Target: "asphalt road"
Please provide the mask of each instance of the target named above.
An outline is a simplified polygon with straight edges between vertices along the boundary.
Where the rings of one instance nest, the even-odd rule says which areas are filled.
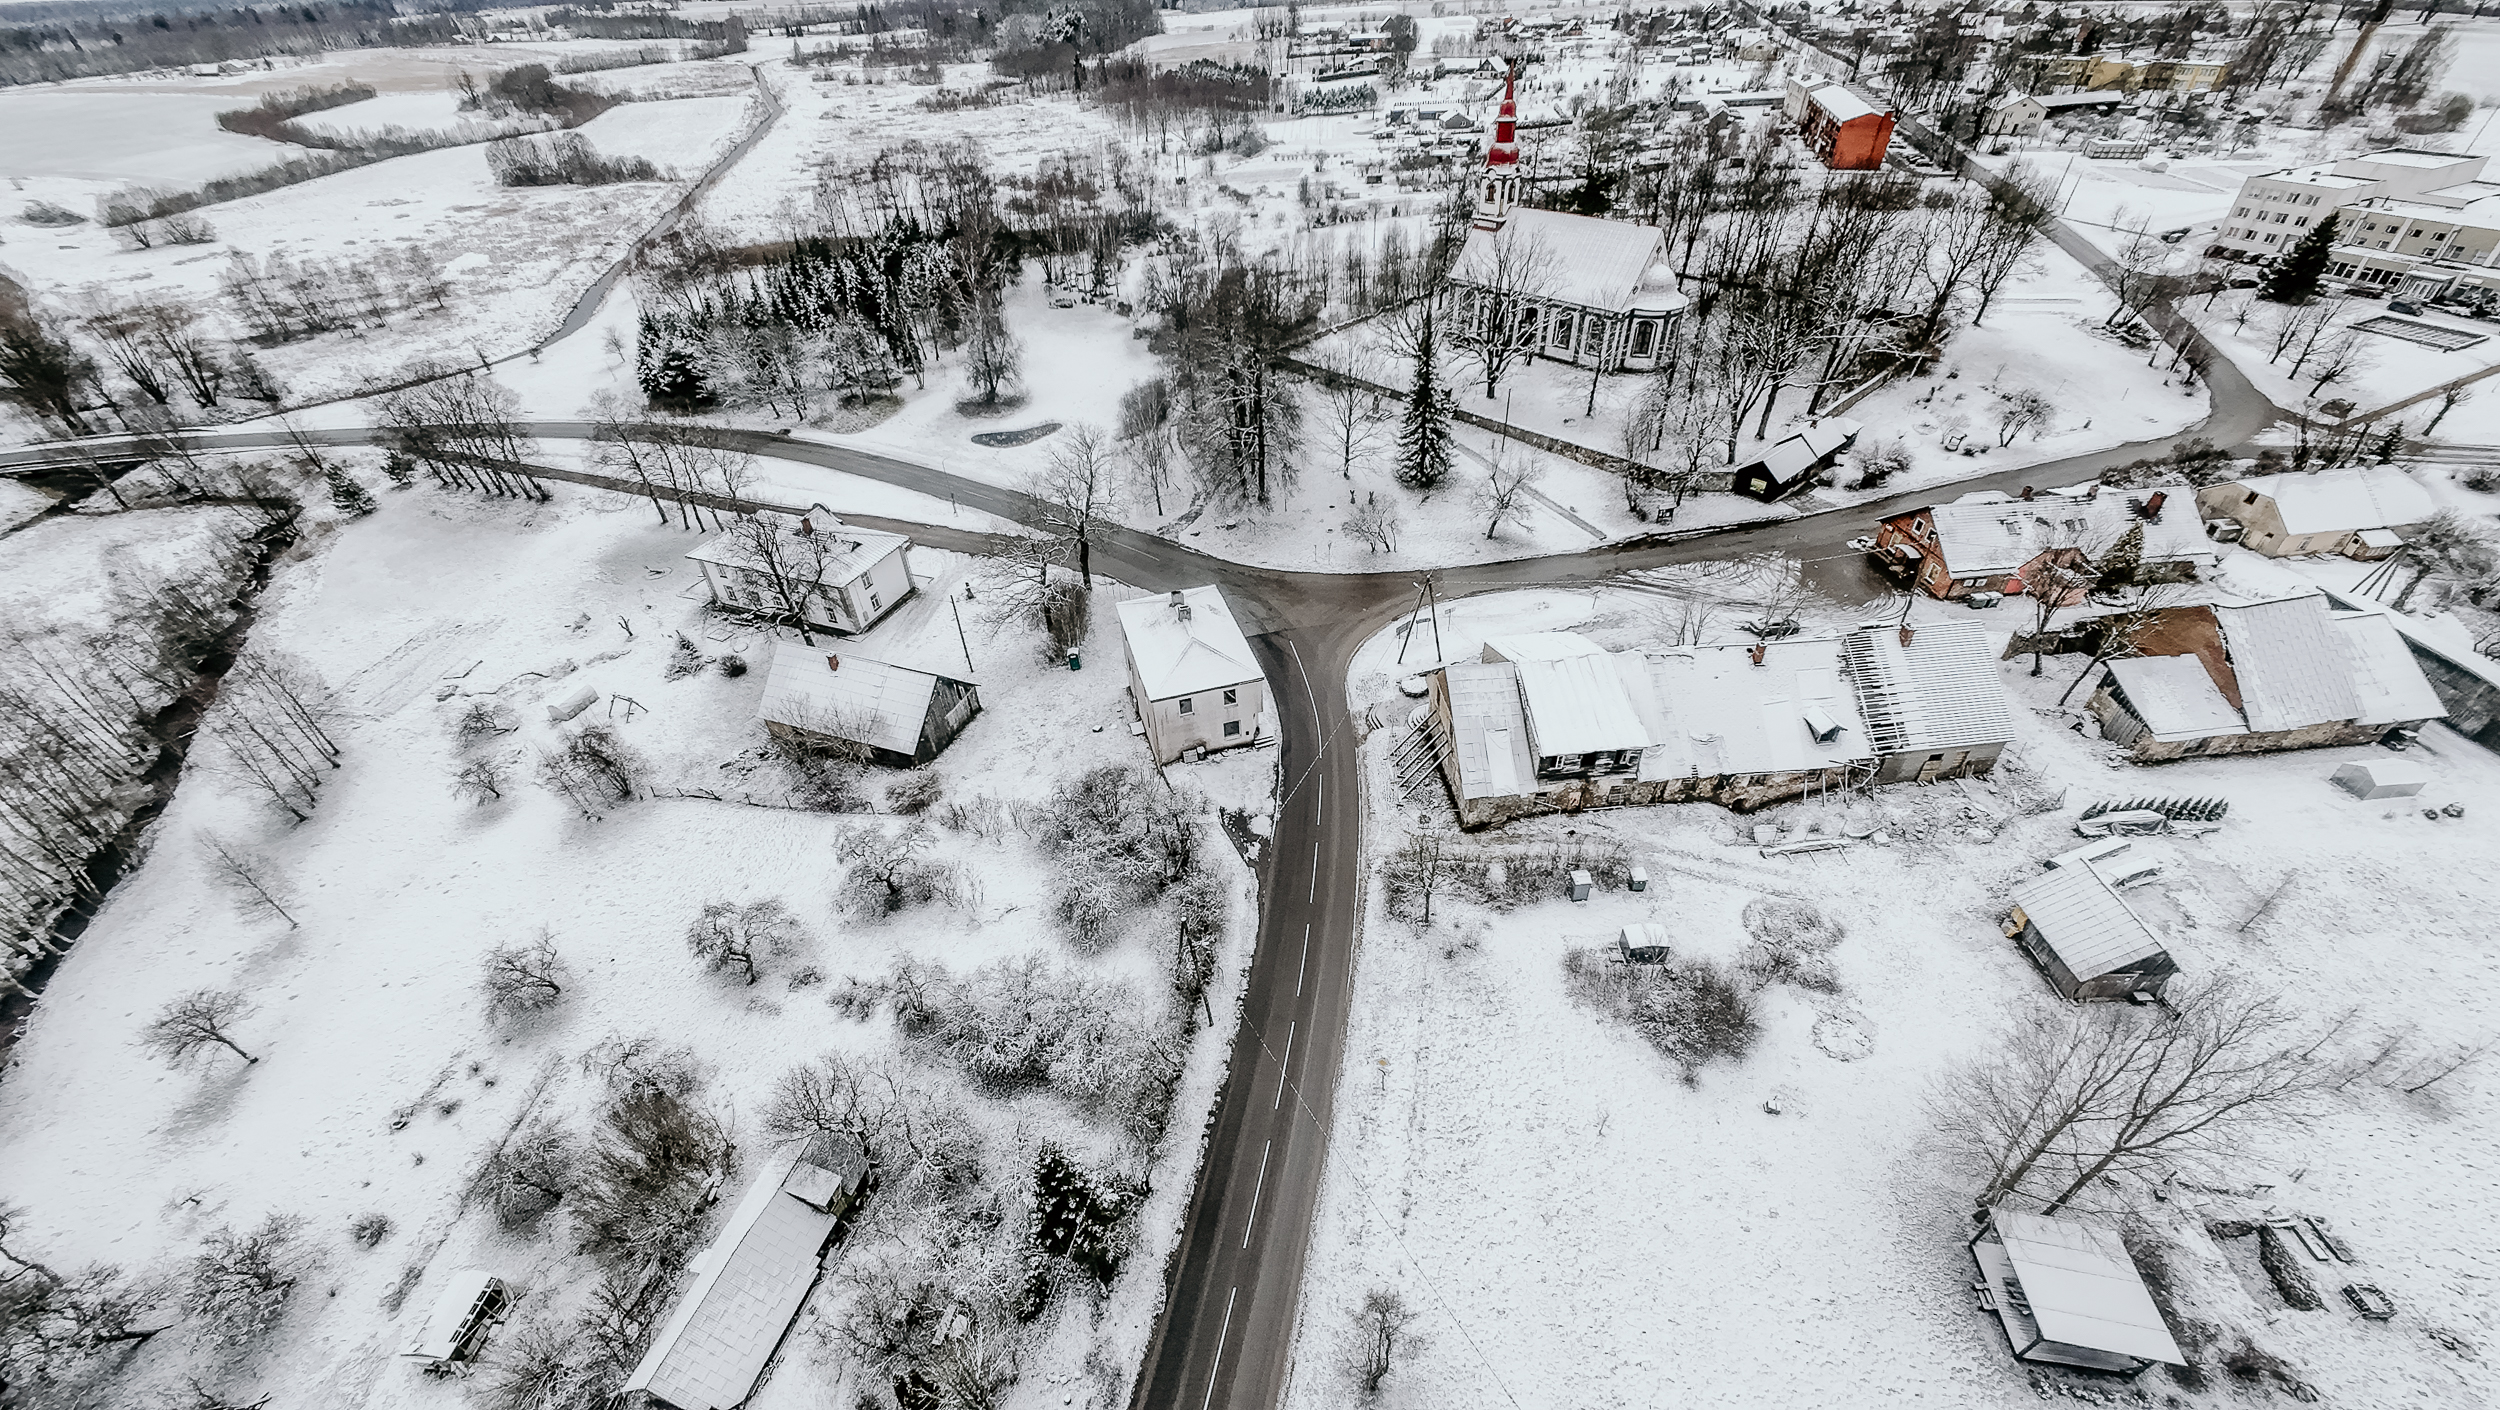
[[[1282,796],[1262,875],[1260,930],[1232,1055],[1135,1404],[1141,1410],[1267,1410],[1278,1402],[1290,1365],[1301,1278],[1321,1182],[1345,1034],[1365,886],[1356,727],[1346,694],[1352,652],[1411,603],[1418,575],[1410,572],[1318,574],[1231,563],[1168,539],[1114,527],[1099,532],[1092,549],[1099,572],[1153,591],[1216,582],[1251,630],[1280,715]],[[1628,571],[1775,552],[1802,561],[1820,589],[1843,600],[1872,600],[1894,589],[1844,543],[1885,515],[1975,490],[2068,484],[2200,435],[2230,446],[2259,430],[2277,413],[2226,361],[2210,369],[2215,412],[2203,425],[2171,437],[1900,493],[1871,504],[1750,526],[1603,545],[1579,553],[1448,568],[1434,574],[1445,599],[1510,588],[1591,583]],[[743,430],[726,438],[755,455],[849,473],[929,493],[1023,524],[1039,522],[1044,504],[1018,491],[849,448]],[[224,430],[189,435],[196,449],[284,449],[288,432]],[[534,422],[526,429],[541,441],[587,439],[587,422]],[[369,428],[304,433],[320,444],[370,444],[378,434]],[[936,543],[952,540],[955,530],[897,524]],[[0,465],[47,456],[38,448],[0,455]],[[89,447],[109,454],[109,437]]]

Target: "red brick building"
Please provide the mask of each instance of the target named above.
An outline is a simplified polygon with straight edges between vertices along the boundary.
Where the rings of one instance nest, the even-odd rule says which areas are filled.
[[[1894,115],[1839,83],[1804,90],[1792,116],[1798,122],[1801,135],[1829,170],[1868,171],[1881,168],[1895,125]]]

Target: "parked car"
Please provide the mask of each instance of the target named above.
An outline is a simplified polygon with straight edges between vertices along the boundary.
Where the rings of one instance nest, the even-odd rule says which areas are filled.
[[[1869,552],[1875,547],[1875,537],[1862,535],[1851,539],[1847,542],[1846,547],[1853,552]]]
[[[2401,299],[2391,299],[2388,305],[2389,312],[2393,314],[2411,316],[2418,316],[2421,311],[2416,305]]]
[[[1750,620],[1739,623],[1739,629],[1764,641],[1796,635],[1801,629],[1800,623],[1792,618],[1766,620]]]
[[[1974,592],[1966,596],[1963,600],[1965,605],[1972,609],[1981,609],[1997,607],[2003,600],[2004,595],[2000,592],[1990,590]]]

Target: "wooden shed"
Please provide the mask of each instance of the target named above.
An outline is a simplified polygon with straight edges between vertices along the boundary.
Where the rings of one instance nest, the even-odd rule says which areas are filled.
[[[2127,1374],[2138,1373],[2157,1363],[2185,1365],[2185,1360],[2115,1228],[2097,1221],[2029,1214],[2001,1208],[1990,1211],[1969,1246],[1982,1280],[1977,1285],[1983,1310],[1996,1314],[2018,1359]]]
[[[2047,870],[2017,888],[2006,928],[2064,997],[2071,1001],[2122,999],[2141,994],[2157,998],[2178,968],[2163,946],[2094,866],[2086,863]]]

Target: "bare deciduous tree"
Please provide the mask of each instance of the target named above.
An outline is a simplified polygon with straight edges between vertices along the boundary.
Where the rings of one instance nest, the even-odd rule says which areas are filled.
[[[562,1127],[544,1117],[513,1133],[483,1156],[467,1187],[467,1198],[486,1202],[506,1229],[529,1225],[560,1203],[579,1181],[582,1153],[580,1143]]]
[[[267,856],[250,849],[233,846],[212,834],[202,834],[202,847],[212,879],[231,892],[238,910],[249,917],[274,916],[285,921],[292,930],[299,924],[286,909]]]
[[[2017,1198],[2054,1213],[2076,1202],[2097,1180],[2226,1154],[2255,1127],[2301,1117],[2314,1097],[2334,1083],[2333,1065],[2316,1057],[2323,1040],[2271,994],[2227,976],[2193,988],[2173,987],[2171,1014],[2139,1013],[2115,1005],[2086,1005],[2047,1022],[2020,1023],[1984,1054],[1947,1075],[1929,1098],[1940,1141],[1980,1176],[1977,1198],[1982,1207]]]
[[[193,1259],[181,1296],[182,1309],[193,1321],[197,1340],[230,1353],[245,1351],[262,1339],[275,1324],[292,1292],[315,1259],[300,1237],[304,1222],[300,1216],[272,1213],[247,1234],[225,1226],[209,1234]]]
[[[482,804],[503,798],[503,790],[509,781],[509,768],[502,759],[482,758],[465,762],[455,775],[452,787],[455,796]]]
[[[1368,1405],[1376,1402],[1391,1374],[1421,1348],[1421,1338],[1411,1330],[1417,1315],[1396,1290],[1377,1287],[1367,1292],[1354,1312],[1353,1323],[1347,1335],[1343,1365],[1361,1403]]]
[[[531,940],[499,944],[488,951],[482,963],[481,985],[488,998],[488,1010],[490,1017],[507,1011],[532,1012],[547,1008],[562,999],[565,968],[554,945],[551,931],[543,927]]]
[[[1349,366],[1329,369],[1338,375],[1313,379],[1312,388],[1319,404],[1321,440],[1333,458],[1339,459],[1341,476],[1350,480],[1353,466],[1369,459],[1386,441],[1386,417],[1380,394]]]
[[[694,956],[713,971],[737,970],[749,986],[759,981],[763,961],[788,953],[803,938],[800,925],[785,903],[771,897],[742,905],[722,899],[706,904],[687,934],[687,943]]]
[[[1084,586],[1091,588],[1091,537],[1102,521],[1116,513],[1118,499],[1112,442],[1097,426],[1078,422],[1057,438],[1045,467],[1034,475],[1028,488],[1035,497],[1045,502],[1043,525],[1073,545],[1078,571]]]
[[[881,1094],[850,1057],[831,1051],[815,1061],[793,1067],[782,1075],[760,1117],[766,1133],[778,1141],[795,1142],[821,1135],[844,1136],[856,1141],[873,1159],[895,1114],[891,1082]]]
[[[1560,260],[1541,238],[1511,226],[1481,245],[1477,260],[1454,271],[1460,298],[1457,341],[1482,373],[1486,399],[1496,397],[1502,376],[1532,355],[1541,333],[1543,304],[1563,278]]]
[[[170,1064],[180,1066],[210,1047],[224,1047],[252,1064],[261,1059],[237,1045],[227,1033],[231,1025],[248,1011],[248,1003],[242,994],[229,990],[199,989],[180,996],[167,1004],[142,1032],[141,1045]]]
[[[1485,536],[1489,541],[1505,523],[1516,523],[1527,516],[1532,486],[1542,475],[1542,467],[1531,457],[1511,452],[1506,448],[1497,451],[1484,477],[1471,494],[1471,506],[1489,520]]]
[[[1395,503],[1381,500],[1376,493],[1367,497],[1364,503],[1356,507],[1340,527],[1350,536],[1364,543],[1374,552],[1395,552],[1397,539],[1402,523]]]

